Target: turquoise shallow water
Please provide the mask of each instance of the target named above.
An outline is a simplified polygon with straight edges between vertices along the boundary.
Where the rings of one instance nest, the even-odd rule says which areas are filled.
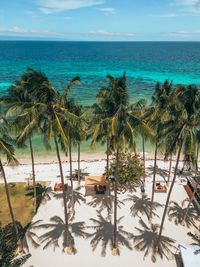
[[[135,101],[141,98],[148,98],[150,101],[154,86],[157,81],[162,82],[167,79],[174,82],[174,84],[193,84],[200,85],[200,42],[50,42],[28,41],[0,41],[0,95],[5,94],[8,87],[29,67],[45,72],[56,89],[61,91],[65,88],[70,79],[77,75],[81,76],[81,85],[73,88],[70,95],[83,105],[92,105],[95,101],[95,97],[99,89],[106,84],[106,74],[108,73],[114,76],[119,76],[126,72],[128,88],[131,97],[131,101]],[[40,137],[34,139],[34,145],[38,154],[46,153],[41,143]],[[85,152],[89,151],[88,143],[84,143],[81,149]],[[23,153],[28,153],[28,150],[23,150]],[[101,146],[96,150],[101,151]],[[139,144],[139,151],[141,146]]]

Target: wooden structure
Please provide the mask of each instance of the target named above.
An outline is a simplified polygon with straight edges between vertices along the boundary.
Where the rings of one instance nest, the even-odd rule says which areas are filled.
[[[65,184],[63,188],[62,184],[62,183],[57,184],[57,182],[54,187],[54,191],[63,191],[63,189],[66,191],[67,191],[67,184]]]
[[[154,188],[154,192],[160,192],[164,193],[167,192],[167,188],[164,184],[164,186],[162,186],[159,188],[155,186]]]
[[[200,176],[193,176],[195,177],[187,178],[187,183],[185,187],[185,189],[189,197],[191,198],[193,195],[194,190],[196,191],[194,195],[194,196],[193,200],[199,211],[200,211]]]
[[[97,192],[99,187],[101,187],[103,188],[102,191],[106,192],[109,190],[106,190],[108,186],[108,179],[107,181],[106,176],[85,176],[85,195],[88,196],[92,196],[96,195]]]

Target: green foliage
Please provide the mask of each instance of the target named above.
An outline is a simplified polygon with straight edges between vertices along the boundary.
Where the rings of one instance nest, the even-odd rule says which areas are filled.
[[[144,168],[141,159],[137,156],[139,155],[134,155],[130,153],[121,153],[123,152],[119,153],[119,183],[122,184],[133,184],[138,181],[143,174],[144,172]],[[114,182],[115,181],[116,161],[116,155],[114,155],[110,165],[109,175],[111,182]]]
[[[38,209],[42,200],[43,197],[46,191],[46,186],[44,186],[39,183],[37,183],[36,188],[36,194],[37,198],[36,209]],[[31,196],[29,197],[34,198],[34,190],[33,186],[29,186],[31,185],[28,186],[24,189],[28,192],[24,195],[27,196]]]
[[[15,229],[13,225],[13,223],[10,223],[4,227],[1,227],[1,223],[0,226],[0,266],[4,267],[11,266],[12,266],[11,263],[12,259],[14,258],[17,247],[18,247],[17,242],[19,239],[20,235],[16,236]],[[23,233],[23,229],[20,223],[18,222],[16,222],[18,228],[20,233],[22,234]]]

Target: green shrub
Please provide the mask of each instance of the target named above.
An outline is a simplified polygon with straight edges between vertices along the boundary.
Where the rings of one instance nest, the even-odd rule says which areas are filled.
[[[119,153],[119,184],[133,184],[140,179],[144,172],[144,167],[142,161],[138,155],[133,155],[130,153],[121,153],[123,152]],[[109,173],[110,181],[113,182],[115,181],[116,160],[116,153],[110,163],[110,168]]]

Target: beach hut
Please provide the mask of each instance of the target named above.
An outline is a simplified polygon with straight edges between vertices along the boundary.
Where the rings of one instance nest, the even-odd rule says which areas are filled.
[[[195,245],[179,244],[179,248],[183,265],[185,267],[195,267],[200,266],[200,246]]]
[[[85,194],[86,196],[98,194],[103,194],[109,190],[107,190],[108,186],[108,179],[107,181],[106,176],[85,176]]]

